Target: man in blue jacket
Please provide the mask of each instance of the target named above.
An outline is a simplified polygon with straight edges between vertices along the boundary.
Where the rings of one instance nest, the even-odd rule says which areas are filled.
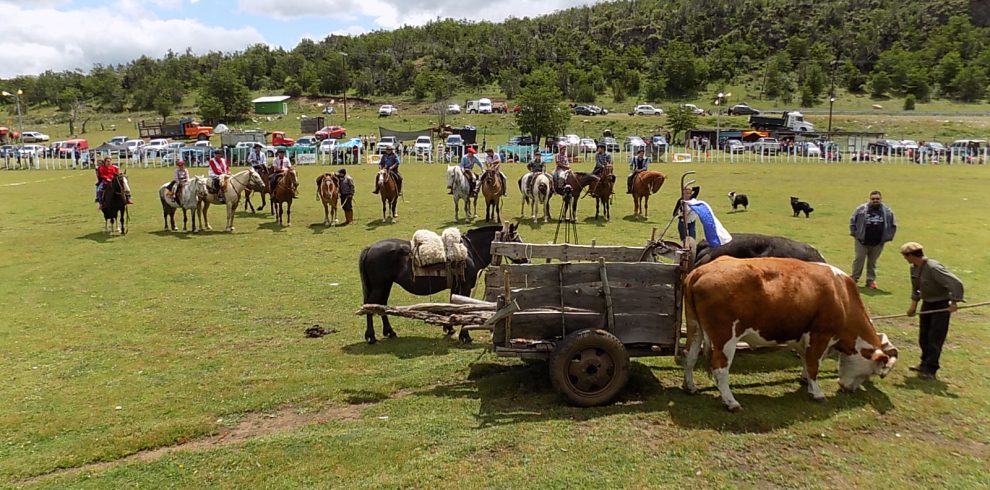
[[[896,232],[896,225],[894,215],[891,209],[883,203],[880,191],[875,190],[870,193],[869,201],[857,207],[850,218],[850,235],[854,237],[855,256],[853,264],[851,277],[857,282],[862,274],[865,260],[866,266],[866,287],[877,290],[876,277],[876,262],[882,251],[885,243],[893,240]]]

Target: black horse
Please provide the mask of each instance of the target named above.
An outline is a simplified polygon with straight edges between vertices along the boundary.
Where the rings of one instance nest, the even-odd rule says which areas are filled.
[[[462,278],[455,278],[452,285],[448,285],[448,279],[444,277],[414,277],[412,271],[410,241],[398,239],[387,239],[379,241],[365,248],[360,255],[359,266],[363,292],[363,300],[365,304],[387,304],[393,284],[397,283],[408,292],[420,296],[434,294],[450,288],[453,294],[468,296],[475,285],[479,271],[490,265],[492,258],[490,250],[497,232],[501,231],[502,226],[490,226],[470,230],[462,236],[462,242],[468,250],[468,257]],[[374,330],[373,316],[368,313],[365,339],[370,345],[377,342]],[[382,315],[383,328],[382,333],[384,337],[397,337],[386,315]],[[521,242],[517,231],[517,226],[513,224],[503,241]]]
[[[112,233],[116,231],[116,222],[119,218],[121,236],[126,234],[125,223],[125,216],[127,201],[123,183],[124,177],[120,174],[115,174],[109,183],[105,185],[102,198],[102,212],[105,219],[105,232],[109,224],[109,231]]]
[[[710,248],[708,242],[703,239],[698,243],[696,255],[695,266],[700,266],[726,255],[737,258],[776,257],[785,258],[792,258],[808,262],[819,262],[826,263],[825,259],[817,249],[808,244],[785,237],[746,233],[734,233],[731,241],[716,248]]]

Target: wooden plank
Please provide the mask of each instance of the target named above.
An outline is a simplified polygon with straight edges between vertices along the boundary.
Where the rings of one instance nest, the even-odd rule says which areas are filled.
[[[596,246],[565,244],[533,244],[513,242],[493,242],[491,248],[492,255],[498,255],[517,260],[539,258],[546,258],[564,261],[581,260],[594,261],[602,258],[610,262],[630,262],[653,261],[652,254],[648,254],[644,257],[645,247],[610,246]]]
[[[552,286],[524,289],[513,289],[513,296],[523,310],[559,306],[605,312],[607,308],[604,291],[600,282],[566,286],[563,292],[563,301],[559,288]],[[645,312],[672,313],[677,306],[673,288],[669,286],[632,287],[612,287],[613,312]]]
[[[678,318],[670,314],[664,313],[615,313],[615,327],[613,333],[625,344],[639,343],[665,345],[675,345],[676,335],[675,331],[679,328],[680,323]]]
[[[614,314],[612,294],[607,273],[605,262],[603,258],[599,258],[599,270],[601,277],[603,295],[605,300],[606,316],[608,323],[608,330],[611,332],[614,328]]]
[[[558,277],[558,267],[564,267],[564,285],[595,282],[601,280],[598,265],[593,263],[553,263],[549,264],[515,264],[506,267],[511,271],[510,288],[525,288],[546,285],[557,285]],[[646,286],[660,284],[673,284],[680,281],[680,273],[679,266],[673,264],[651,263],[607,263],[606,267],[611,287]],[[502,270],[491,268],[486,276],[486,288],[502,287]]]
[[[521,311],[512,315],[512,338],[541,339],[551,339],[560,338],[562,334],[561,319],[561,312],[552,311]],[[568,312],[563,314],[565,318],[563,322],[567,334],[580,330],[590,328],[605,328],[604,314],[594,313],[574,313]],[[494,336],[499,337],[498,326]],[[500,339],[505,339],[503,330]]]

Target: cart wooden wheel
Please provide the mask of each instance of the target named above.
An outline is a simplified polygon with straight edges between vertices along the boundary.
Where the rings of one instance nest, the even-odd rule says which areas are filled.
[[[630,367],[629,355],[619,339],[607,331],[598,329],[585,329],[569,335],[560,342],[550,356],[549,371],[554,387],[574,404],[580,406],[593,406],[605,404],[612,400],[626,385],[629,377]]]

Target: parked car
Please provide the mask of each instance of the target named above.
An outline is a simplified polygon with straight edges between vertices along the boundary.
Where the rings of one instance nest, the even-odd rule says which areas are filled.
[[[127,136],[114,136],[105,143],[110,144],[108,145],[123,146],[131,138]]]
[[[581,152],[584,153],[591,153],[597,151],[597,143],[593,139],[589,138],[582,138],[580,142]]]
[[[19,150],[18,154],[22,157],[30,157],[41,156],[45,154],[46,149],[44,146],[36,144],[27,144],[22,146]]]
[[[744,103],[740,103],[734,105],[728,109],[728,115],[759,115],[760,111],[751,107]]]
[[[703,115],[705,114],[705,110],[700,108],[693,104],[688,103],[686,104],[682,104],[681,108],[682,107],[688,109],[694,114],[699,115]]]
[[[867,151],[872,154],[879,155],[888,155],[895,156],[904,154],[904,148],[899,140],[884,139],[869,143],[867,146]]]
[[[915,162],[921,162],[922,159],[926,160],[943,160],[948,153],[948,149],[942,143],[931,141],[920,146],[915,155]]]
[[[144,140],[140,139],[132,139],[127,141],[121,146],[125,146],[125,154],[128,156],[132,156],[136,154],[139,154],[141,149],[145,144]]]
[[[334,149],[338,140],[334,138],[327,138],[322,140],[319,144],[317,152],[322,153],[331,153]]]
[[[379,117],[386,117],[398,114],[398,108],[394,106],[389,104],[381,105],[378,112]]]
[[[650,140],[651,154],[655,154],[666,153],[669,149],[669,144],[665,136],[661,135],[653,135]]]
[[[7,158],[15,158],[18,153],[18,147],[14,145],[2,145],[0,148],[0,157]]]
[[[594,110],[589,106],[583,105],[579,105],[574,107],[574,111],[575,115],[592,116],[598,115],[599,112]]]
[[[606,115],[610,112],[608,110],[596,105],[589,105],[588,107],[593,111],[595,111],[597,115]]]
[[[57,151],[59,156],[66,157],[74,157],[78,151],[80,154],[89,150],[88,140],[84,139],[71,139],[63,142],[59,146]]]
[[[295,140],[294,146],[299,147],[316,147],[318,143],[317,137],[313,136],[304,136]]]
[[[414,153],[421,156],[428,155],[432,153],[432,138],[429,136],[419,136],[415,141],[413,147]]]
[[[819,146],[817,142],[807,141],[799,142],[795,147],[796,154],[799,156],[815,158],[820,158],[822,154]]]
[[[745,152],[746,148],[742,141],[738,139],[729,139],[724,142],[723,147],[725,152],[732,154],[741,154]]]
[[[337,139],[341,139],[346,138],[346,128],[339,126],[326,126],[315,132],[314,136],[319,140],[323,140],[329,138]]]
[[[647,145],[643,138],[636,136],[629,136],[624,139],[623,145],[623,151],[630,152],[636,152],[641,148],[645,148]]]
[[[156,139],[152,139],[140,147],[140,151],[146,156],[155,157],[165,152],[166,149],[170,142],[168,139],[160,138]]]
[[[326,106],[322,111],[323,114],[335,114],[336,112],[335,108],[331,106]]]
[[[460,114],[461,112],[461,108],[459,104],[448,104],[447,109],[447,113],[450,114]]]
[[[378,154],[384,153],[387,148],[395,148],[397,144],[397,139],[393,136],[382,136],[377,144],[375,149]]]
[[[521,135],[519,136],[514,136],[509,139],[508,144],[512,145],[531,146],[535,144],[530,135]]]
[[[609,152],[616,152],[620,151],[620,146],[616,138],[612,137],[602,137],[599,141],[599,143],[605,146],[605,150]]]
[[[780,152],[781,146],[779,142],[776,138],[762,137],[757,140],[751,147],[751,148],[754,153],[769,154],[776,154]]]
[[[645,104],[635,106],[632,115],[662,115],[663,113],[662,108],[657,108],[651,105]]]
[[[901,140],[900,142],[904,152],[906,153],[909,152],[913,155],[916,153],[919,148],[918,142],[913,140]]]
[[[45,142],[50,140],[50,137],[46,134],[40,132],[32,131],[24,131],[21,136],[21,141],[24,143],[30,143]]]

